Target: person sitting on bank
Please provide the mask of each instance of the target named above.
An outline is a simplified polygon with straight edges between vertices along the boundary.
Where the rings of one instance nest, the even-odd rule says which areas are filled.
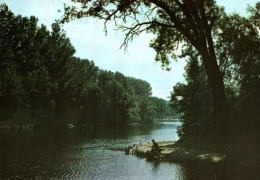
[[[152,139],[152,143],[153,143],[151,151],[152,154],[160,154],[161,150],[158,145],[158,143],[156,143],[154,139]]]

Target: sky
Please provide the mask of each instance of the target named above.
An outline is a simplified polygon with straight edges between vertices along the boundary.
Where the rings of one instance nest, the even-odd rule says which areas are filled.
[[[154,50],[149,47],[150,40],[154,38],[155,36],[151,34],[142,34],[130,43],[126,52],[122,49],[120,49],[124,38],[124,33],[114,30],[113,24],[108,24],[108,34],[105,36],[103,22],[92,19],[81,19],[65,24],[63,27],[72,44],[76,50],[75,56],[91,60],[100,68],[106,70],[110,70],[114,72],[119,71],[125,75],[145,80],[151,84],[153,92],[153,95],[161,98],[168,99],[173,86],[178,82],[185,82],[183,75],[184,73],[185,60],[180,60],[170,63],[171,71],[162,70],[160,62],[155,63],[154,59],[156,54]],[[51,24],[62,16],[62,12],[58,12],[58,10],[63,10],[63,4],[70,0],[0,0],[0,3],[6,3],[14,14],[20,14],[24,16],[35,16],[39,19],[39,23],[46,25],[49,30],[51,30]],[[246,9],[248,4],[254,6],[260,0],[217,0],[217,4],[225,7],[226,12],[229,14],[235,12],[242,16],[246,16]]]

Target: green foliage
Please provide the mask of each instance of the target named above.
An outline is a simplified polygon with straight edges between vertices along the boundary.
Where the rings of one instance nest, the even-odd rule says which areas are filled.
[[[133,90],[136,96],[137,104],[138,109],[139,107],[140,115],[140,120],[143,121],[152,121],[154,118],[156,113],[155,109],[155,105],[153,103],[151,99],[152,91],[152,89],[149,83],[145,82],[145,81],[133,78],[128,78],[128,82],[131,87]]]
[[[216,34],[220,28],[220,19],[225,16],[224,9],[217,6],[215,0],[139,0],[135,1],[105,0],[86,1],[76,0],[70,0],[77,4],[74,6],[66,6],[64,16],[61,22],[67,22],[71,20],[87,17],[92,17],[104,20],[105,25],[107,21],[114,21],[117,28],[125,33],[125,38],[123,44],[125,47],[137,36],[144,32],[155,34],[155,39],[149,44],[156,52],[155,60],[161,62],[164,69],[169,70],[169,66],[171,59],[186,58],[194,59],[199,58],[197,66],[186,67],[190,70],[187,80],[192,77],[197,78],[188,83],[193,85],[179,84],[175,91],[185,92],[184,94],[190,96],[186,101],[194,100],[186,103],[187,107],[193,109],[185,111],[191,114],[195,113],[194,118],[202,115],[194,110],[197,105],[190,105],[189,103],[197,102],[204,96],[199,96],[199,91],[195,97],[189,89],[197,90],[201,90],[200,86],[207,86],[204,93],[208,95],[208,90],[210,93],[209,101],[211,101],[210,112],[212,111],[211,120],[211,127],[215,126],[215,131],[212,127],[213,135],[219,146],[221,141],[227,142],[225,136],[228,136],[228,127],[230,127],[230,111],[226,95],[226,89],[224,85],[224,78],[219,65],[222,60],[219,60],[220,54],[224,55],[226,54],[218,52],[216,41],[218,41]],[[206,77],[201,78],[198,71],[198,68],[205,73]],[[223,53],[227,47],[221,45]],[[182,52],[177,51],[180,45],[182,49]],[[199,82],[203,79],[200,85],[193,82]],[[194,51],[197,57],[191,55]]]
[[[209,92],[209,84],[208,84],[204,68],[202,65],[202,62],[199,58],[197,53],[191,51],[189,59],[187,60],[187,64],[185,68],[186,72],[185,78],[187,83],[178,83],[173,87],[173,91],[171,95],[171,101],[174,102],[173,107],[180,114],[184,114],[181,118],[182,126],[178,128],[178,133],[180,137],[181,141],[185,141],[190,146],[206,143],[210,140],[210,132],[213,124],[211,116],[213,111],[212,100]],[[207,137],[204,135],[207,134]]]
[[[74,57],[75,49],[71,44],[65,33],[61,28],[58,22],[53,23],[51,32],[48,31],[45,26],[37,26],[38,20],[34,17],[27,18],[27,17],[16,16],[8,10],[7,5],[1,5],[0,8],[0,69],[0,121],[8,121],[11,123],[24,124],[28,123],[41,126],[57,126],[70,123],[75,124],[98,126],[102,125],[111,126],[119,126],[134,122],[153,122],[156,112],[155,105],[151,99],[152,89],[149,83],[141,80],[125,76],[118,72],[115,73],[101,70],[91,61]]]
[[[153,104],[155,104],[156,118],[157,119],[163,119],[165,115],[166,116],[173,116],[177,114],[173,108],[171,107],[172,105],[171,103],[163,99],[156,97],[152,97]]]
[[[217,24],[214,28],[214,44],[219,65],[224,81],[227,98],[231,111],[231,115],[228,124],[229,136],[226,136],[231,144],[230,147],[237,148],[236,144],[243,144],[244,148],[248,148],[253,139],[258,137],[260,124],[259,118],[260,96],[259,92],[260,76],[259,46],[260,44],[259,31],[255,25],[255,20],[258,13],[252,13],[249,18],[243,18],[235,14],[227,16],[225,13],[217,20]],[[215,137],[216,126],[212,120],[213,112],[212,98],[209,93],[210,87],[208,83],[206,74],[199,55],[196,51],[189,49],[185,53],[188,57],[185,77],[187,83],[180,83],[174,86],[171,98],[174,103],[173,106],[179,113],[184,113],[182,120],[183,123],[178,132],[181,138],[180,142],[186,145],[194,145],[201,148],[205,145],[209,148],[208,146],[212,141],[216,142]],[[256,9],[251,8],[251,12],[256,12]],[[240,143],[235,141],[239,139]]]
[[[134,1],[106,0],[86,1],[76,0],[71,0],[76,6],[66,6],[64,15],[62,21],[63,23],[75,19],[90,17],[98,18],[106,22],[111,20],[119,30],[125,31],[125,38],[122,46],[126,47],[132,40],[143,32],[147,32],[155,34],[156,38],[152,41],[150,45],[156,52],[155,60],[162,62],[162,68],[169,70],[170,59],[187,56],[183,51],[180,55],[177,50],[180,44],[184,50],[190,47],[194,47],[201,57],[209,83],[213,104],[213,110],[216,123],[219,126],[225,125],[226,120],[229,119],[229,107],[228,109],[223,79],[217,61],[212,32],[217,25],[218,19],[222,17],[224,10],[216,5],[215,0],[196,0],[192,1],[172,0],[151,0],[149,1],[143,0]]]

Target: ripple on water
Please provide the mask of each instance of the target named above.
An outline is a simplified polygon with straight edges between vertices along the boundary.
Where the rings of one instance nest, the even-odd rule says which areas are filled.
[[[153,126],[139,126],[129,127],[116,135],[111,131],[105,132],[110,134],[101,134],[89,135],[89,131],[70,130],[66,129],[54,131],[46,131],[20,132],[18,136],[7,133],[4,138],[10,143],[4,144],[0,136],[0,148],[5,144],[5,149],[0,149],[1,156],[0,163],[2,169],[0,169],[0,178],[6,179],[12,177],[40,179],[139,179],[185,179],[185,170],[182,165],[166,163],[153,163],[130,155],[126,156],[124,152],[116,151],[110,151],[109,149],[118,147],[121,148],[129,145],[141,143],[146,143],[152,139],[159,141],[177,140],[176,128],[179,124],[169,123],[160,123]],[[13,163],[13,167],[9,166]]]

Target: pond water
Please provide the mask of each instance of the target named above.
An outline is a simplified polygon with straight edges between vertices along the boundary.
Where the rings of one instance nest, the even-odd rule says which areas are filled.
[[[176,129],[181,123],[157,123],[148,126],[142,125],[132,125],[126,128],[120,128],[118,131],[111,129],[84,130],[75,128],[69,129],[36,130],[18,131],[4,131],[0,132],[0,179],[80,179],[168,179],[221,179],[221,173],[218,172],[219,167],[211,166],[201,166],[189,164],[180,164],[163,162],[159,163],[150,162],[145,159],[141,159],[135,156],[130,155],[126,155],[121,151],[111,151],[110,148],[119,148],[138,143],[146,143],[152,139],[159,141],[174,141],[178,140]]]

